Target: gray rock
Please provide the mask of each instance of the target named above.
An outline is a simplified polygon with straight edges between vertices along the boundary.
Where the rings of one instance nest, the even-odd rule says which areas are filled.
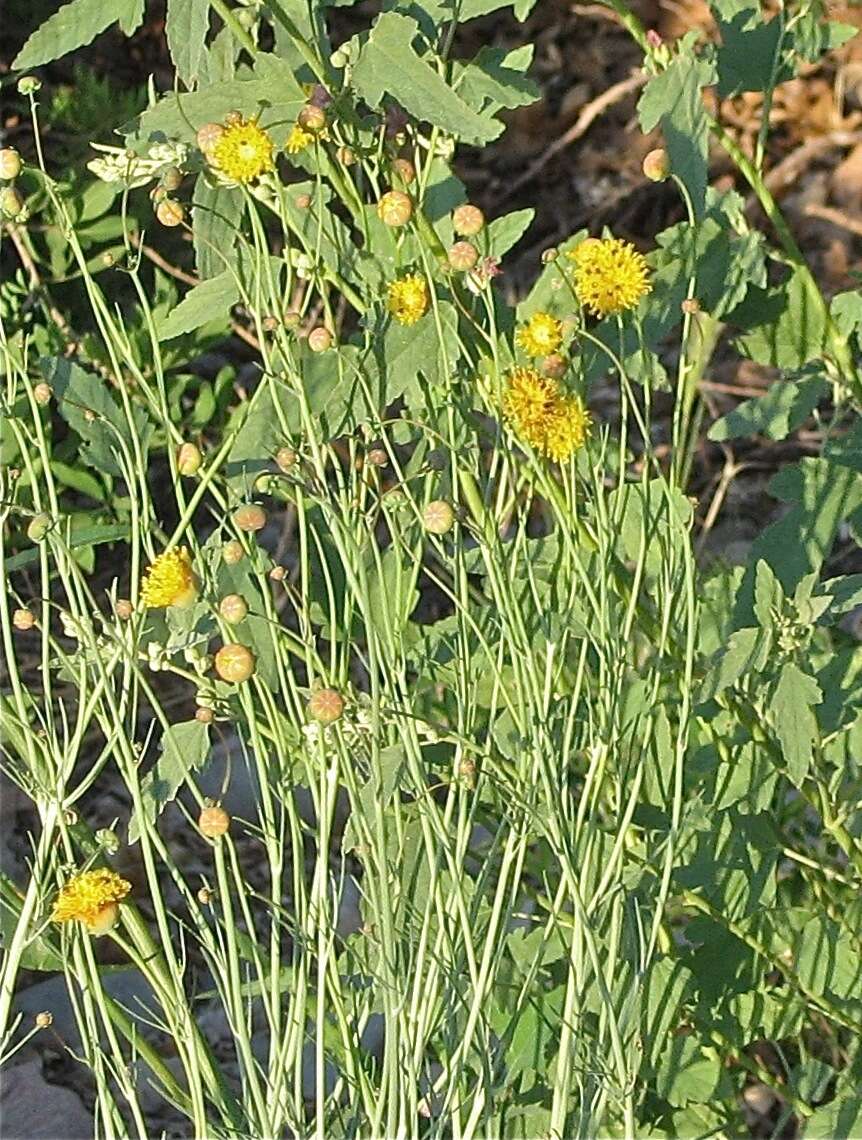
[[[0,1116],[3,1140],[87,1140],[94,1135],[94,1121],[78,1097],[70,1090],[47,1082],[42,1075],[42,1063],[40,1058],[29,1058],[21,1063],[4,1068],[0,1082]]]
[[[24,1015],[18,1032],[22,1034],[31,1028],[36,1015],[45,1010],[53,1015],[52,1031],[72,1050],[80,1053],[81,1043],[64,976],[57,974],[30,986],[19,994],[15,1003],[15,1011]],[[102,973],[102,980],[106,992],[124,1007],[133,1018],[144,1013],[144,1007],[151,1007],[153,1003],[152,990],[137,969],[125,969]]]

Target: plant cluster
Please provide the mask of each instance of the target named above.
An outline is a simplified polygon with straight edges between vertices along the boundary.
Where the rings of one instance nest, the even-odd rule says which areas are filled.
[[[811,1138],[862,1130],[860,648],[844,620],[862,601],[862,577],[830,562],[837,539],[856,545],[862,522],[860,292],[825,298],[763,178],[771,93],[851,33],[806,1],[771,15],[736,0],[714,0],[720,43],[660,42],[620,0],[610,3],[645,54],[639,125],[663,136],[645,174],[674,182],[683,216],[641,251],[616,234],[577,232],[546,254],[529,295],[512,305],[499,279],[534,210],[485,218],[452,168],[457,143],[481,148],[502,133],[505,112],[535,100],[530,46],[456,58],[457,23],[508,6],[498,0],[389,3],[361,33],[333,46],[327,4],[168,0],[166,30],[177,82],[95,147],[87,170],[55,166],[43,132],[40,68],[116,23],[130,36],[145,17],[145,0],[69,0],[30,35],[14,64],[34,135],[33,155],[0,151],[3,257],[22,267],[0,287],[2,641],[9,676],[2,698],[4,766],[36,813],[27,881],[0,878],[0,1053],[7,1060],[51,1020],[22,1025],[15,994],[23,970],[63,971],[78,1024],[99,1136],[153,1135],[151,1085],[173,1126],[192,1136],[536,1137],[745,1135],[742,1093],[754,1082],[777,1091],[776,1136],[792,1121]],[[769,489],[786,507],[739,567],[697,559],[705,505],[687,495],[706,416],[699,387],[716,347],[777,371],[769,388],[708,427],[715,443],[755,434],[782,440],[813,418],[822,446],[778,471]],[[743,154],[702,95],[762,94],[764,125],[756,154]],[[116,969],[138,972],[150,990],[144,1008],[124,1008],[104,981]],[[736,190],[709,186],[710,144],[723,148],[739,176]],[[243,356],[203,366],[233,332]],[[124,815],[102,819],[107,788],[120,789]],[[207,1033],[213,1007],[229,1027],[227,1044]],[[743,194],[757,199],[769,224],[753,226]]]

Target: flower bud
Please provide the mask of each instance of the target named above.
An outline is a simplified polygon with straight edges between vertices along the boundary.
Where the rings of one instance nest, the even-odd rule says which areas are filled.
[[[253,533],[259,531],[266,525],[267,517],[265,510],[257,504],[247,504],[238,508],[233,515],[233,522],[239,530],[248,533]]]
[[[248,611],[248,607],[244,598],[238,594],[229,594],[222,598],[219,604],[219,615],[229,624],[237,624],[243,621],[247,615]]]
[[[294,310],[289,310],[284,313],[282,318],[285,328],[290,329],[295,329],[299,326],[301,319],[301,314]]]
[[[275,462],[279,469],[284,473],[290,472],[296,465],[298,461],[298,453],[293,449],[288,447],[284,447],[279,449],[275,456]]]
[[[326,351],[331,347],[332,341],[332,335],[329,330],[322,326],[318,326],[310,331],[308,337],[308,343],[309,347],[312,351],[317,353]]]
[[[28,539],[34,542],[39,542],[43,540],[51,526],[52,522],[50,515],[44,512],[35,515],[31,520],[26,531]]]
[[[224,133],[224,127],[216,123],[206,123],[197,131],[196,140],[199,148],[204,155],[209,155],[217,143]]]
[[[377,211],[379,218],[389,227],[399,227],[407,223],[412,216],[413,210],[412,202],[408,195],[402,191],[390,190],[384,194],[378,202]]]
[[[184,476],[191,476],[197,473],[201,466],[202,462],[202,454],[198,446],[191,442],[185,442],[179,448],[177,454],[177,468],[180,474]]]
[[[464,241],[458,241],[448,251],[448,264],[457,271],[467,271],[473,268],[478,260],[478,252],[470,242]]]
[[[346,145],[340,145],[336,151],[336,159],[342,166],[350,168],[357,163],[357,157],[355,151],[350,147]]]
[[[199,830],[207,838],[213,839],[220,838],[228,832],[230,825],[230,816],[220,805],[215,805],[202,808],[198,821]]]
[[[330,55],[330,62],[333,68],[339,70],[345,67],[349,61],[349,53],[343,48],[338,48]]]
[[[415,165],[409,160],[405,158],[395,158],[392,163],[392,170],[403,185],[410,185],[415,181],[416,177]]]
[[[545,375],[554,379],[560,379],[564,374],[566,370],[566,360],[560,353],[552,353],[545,358],[542,367],[542,371]]]
[[[36,620],[35,615],[28,609],[24,608],[20,608],[13,611],[12,622],[13,626],[19,631],[24,632],[31,630],[36,625]]]
[[[228,128],[242,125],[243,121],[243,116],[241,112],[237,110],[233,110],[224,115],[224,125]]]
[[[118,599],[115,604],[114,608],[116,616],[121,620],[128,620],[133,616],[134,609],[130,600],[126,599]]]
[[[95,832],[94,838],[99,845],[107,854],[112,855],[116,854],[120,847],[120,840],[115,831],[109,828],[101,828]]]
[[[21,171],[22,165],[20,156],[15,148],[3,148],[0,152],[0,179],[10,181],[15,179]]]
[[[9,218],[15,218],[22,212],[24,205],[24,201],[22,195],[15,189],[10,186],[0,190],[0,215]]]
[[[381,447],[373,447],[368,451],[366,456],[368,463],[375,467],[380,468],[387,467],[389,460],[388,454],[385,449]]]
[[[304,193],[296,196],[294,200],[296,208],[302,210],[307,209],[310,207],[312,200],[311,195]]]
[[[181,186],[183,179],[183,174],[176,166],[172,166],[165,169],[161,178],[161,183],[164,188],[169,191],[175,191]]]
[[[690,297],[685,299],[681,303],[681,308],[682,312],[689,315],[693,315],[700,312],[700,304],[696,297]]]
[[[245,552],[241,543],[237,540],[229,540],[222,548],[222,559],[228,565],[236,565],[243,559]]]
[[[173,199],[166,198],[159,202],[156,211],[156,217],[161,224],[167,227],[175,227],[181,224],[184,218],[184,210],[182,204]]]
[[[109,902],[99,910],[98,914],[92,919],[86,922],[86,927],[89,933],[96,936],[107,934],[117,923],[119,919],[119,906],[117,902]]]
[[[269,577],[272,581],[279,582],[283,581],[286,576],[286,568],[280,565],[276,565],[269,572]]]
[[[24,96],[35,94],[40,90],[42,85],[40,80],[35,76],[27,76],[20,78],[17,84],[17,89],[18,93]]]
[[[275,332],[280,326],[280,322],[278,318],[270,314],[264,317],[261,322],[263,330],[266,332],[271,333]]]
[[[312,719],[323,725],[329,725],[339,720],[343,714],[345,701],[339,692],[330,688],[318,689],[311,695],[307,707],[307,712]]]
[[[326,125],[326,114],[322,107],[309,103],[304,106],[300,111],[297,117],[297,122],[303,129],[313,133],[317,133],[323,130]]]
[[[429,533],[442,536],[450,531],[454,523],[455,516],[451,504],[444,500],[435,500],[428,503],[423,511],[422,517],[423,525]]]
[[[44,1029],[50,1027],[53,1022],[53,1014],[49,1011],[40,1011],[35,1017],[35,1024],[38,1029]]]
[[[484,213],[477,207],[470,204],[464,204],[457,207],[452,214],[453,227],[456,233],[463,236],[473,236],[477,234],[483,229],[485,222]]]
[[[642,168],[644,176],[655,183],[665,181],[670,173],[670,166],[667,152],[662,148],[657,148],[650,151],[644,158]]]
[[[197,900],[203,905],[209,905],[213,897],[214,892],[210,888],[203,886],[197,891]]]
[[[241,683],[249,679],[255,673],[255,655],[245,646],[238,643],[227,643],[218,650],[215,656],[214,667],[217,674],[222,680],[231,683]]]
[[[50,403],[53,393],[52,387],[44,382],[37,383],[33,390],[34,399],[38,405],[45,406]]]
[[[195,715],[195,719],[200,723],[207,725],[212,723],[215,715],[212,709],[208,707],[200,707],[196,709]]]
[[[549,247],[542,252],[541,257],[542,264],[548,264],[554,262],[559,255],[559,250],[555,247]]]

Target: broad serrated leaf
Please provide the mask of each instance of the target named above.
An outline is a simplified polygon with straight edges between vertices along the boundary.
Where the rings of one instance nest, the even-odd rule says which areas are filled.
[[[705,677],[698,695],[698,702],[705,702],[713,699],[731,685],[735,684],[749,672],[759,672],[765,667],[771,646],[771,636],[759,627],[748,627],[734,631],[728,640],[726,647],[720,651],[712,667]]]
[[[826,336],[825,315],[802,273],[795,270],[789,280],[782,286],[770,290],[752,289],[743,304],[732,312],[731,321],[747,330],[736,339],[735,346],[740,353],[758,363],[786,369],[800,368],[808,362],[822,357]]]
[[[525,46],[508,53],[502,48],[484,47],[471,63],[464,66],[455,85],[458,95],[478,111],[497,110],[504,107],[510,109],[528,105],[536,101],[540,94],[537,85],[524,74],[530,64],[533,53],[532,45]]]
[[[520,239],[532,223],[536,210],[529,208],[515,211],[491,221],[487,228],[487,236],[488,248],[493,256],[500,258],[512,248]]]
[[[192,213],[193,235],[197,273],[203,282],[216,277],[226,270],[226,261],[233,262],[233,254],[239,235],[241,222],[244,212],[244,199],[238,189],[211,184],[202,172],[198,177],[194,187]]]
[[[774,440],[784,439],[804,422],[816,406],[829,392],[829,385],[818,377],[800,381],[775,379],[763,396],[748,398],[729,413],[713,423],[708,433],[709,440],[722,441],[753,435],[761,435]]]
[[[713,6],[722,41],[716,53],[718,80],[718,93],[721,98],[733,97],[745,92],[760,92],[771,89],[780,79],[790,77],[780,72],[777,58],[783,37],[784,21],[780,14],[769,20],[764,19],[759,7],[732,0],[719,0]]]
[[[206,725],[196,720],[170,725],[162,735],[160,755],[154,766],[141,782],[142,808],[145,820],[149,823],[154,823],[169,802],[175,798],[180,788],[190,773],[202,767],[209,753],[209,731]],[[129,821],[128,841],[131,845],[140,837],[142,821],[137,813],[133,813]]]
[[[118,21],[128,35],[140,22],[144,8],[144,0],[115,0],[111,4],[101,0],[71,0],[40,25],[29,37],[12,63],[14,69],[28,69],[48,63],[92,42],[96,36]]]
[[[121,463],[122,457],[127,467],[136,463],[135,441],[145,464],[152,428],[140,406],[131,408],[131,424],[105,381],[65,358],[51,357],[40,360],[40,370],[56,396],[60,414],[85,442],[79,456],[98,470],[122,476],[127,471]]]
[[[209,0],[168,0],[165,31],[170,54],[179,77],[187,86],[198,80],[201,61],[205,53],[205,41],[209,24]]]
[[[696,33],[689,33],[679,43],[678,52],[669,66],[649,81],[638,103],[639,121],[644,132],[652,131],[660,124],[673,173],[679,177],[688,190],[696,217],[703,216],[708,176],[708,150],[710,123],[702,98],[702,89],[715,81],[715,69],[712,62],[695,54]]]
[[[412,44],[420,31],[414,20],[400,13],[391,11],[382,13],[377,19],[354,67],[352,77],[355,88],[371,107],[378,108],[385,94],[396,100],[416,119],[429,122],[469,143],[482,144],[496,138],[503,129],[501,123],[477,113],[452,90],[430,62],[419,55]]]
[[[226,327],[231,307],[240,300],[241,286],[236,274],[228,269],[191,289],[157,329],[159,340],[165,341],[192,331],[223,315]]]
[[[805,673],[793,662],[788,662],[783,666],[778,683],[773,692],[768,709],[769,720],[780,742],[788,776],[795,785],[799,786],[806,776],[813,757],[813,746],[819,735],[818,725],[814,707],[822,701],[822,693],[816,681]]]

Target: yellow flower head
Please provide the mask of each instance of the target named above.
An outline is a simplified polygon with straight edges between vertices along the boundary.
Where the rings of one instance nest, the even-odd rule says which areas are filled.
[[[227,126],[212,147],[208,156],[211,162],[222,175],[236,183],[249,183],[274,168],[272,141],[266,131],[259,127],[256,120],[247,120],[240,118],[239,122]]]
[[[80,873],[72,877],[62,888],[56,900],[51,917],[52,921],[60,923],[75,920],[82,921],[92,933],[103,933],[112,926],[116,918],[118,909],[117,904],[131,891],[131,884],[112,870],[104,868]]]
[[[387,308],[399,323],[406,325],[412,325],[421,318],[428,308],[428,290],[425,278],[417,273],[392,282],[388,286]]]
[[[503,403],[504,416],[517,435],[539,452],[557,461],[564,461],[576,450],[584,445],[590,425],[590,416],[579,397],[566,392],[555,379],[543,375],[534,367],[516,367],[508,374]]]
[[[298,153],[309,145],[314,139],[314,135],[309,131],[303,128],[299,123],[295,123],[292,128],[285,143],[285,149],[287,153],[292,155]]]
[[[518,346],[528,355],[534,357],[544,357],[557,351],[562,341],[562,326],[560,321],[549,313],[540,311],[533,314],[523,326],[516,333],[515,340]]]
[[[141,594],[144,605],[148,608],[171,606],[188,606],[194,601],[197,595],[198,582],[192,568],[190,555],[186,548],[175,548],[158,556],[147,569],[141,588]]]
[[[577,298],[584,307],[598,317],[617,314],[634,307],[651,288],[646,261],[631,243],[615,238],[601,239],[585,239],[569,255],[574,261],[574,287]]]

